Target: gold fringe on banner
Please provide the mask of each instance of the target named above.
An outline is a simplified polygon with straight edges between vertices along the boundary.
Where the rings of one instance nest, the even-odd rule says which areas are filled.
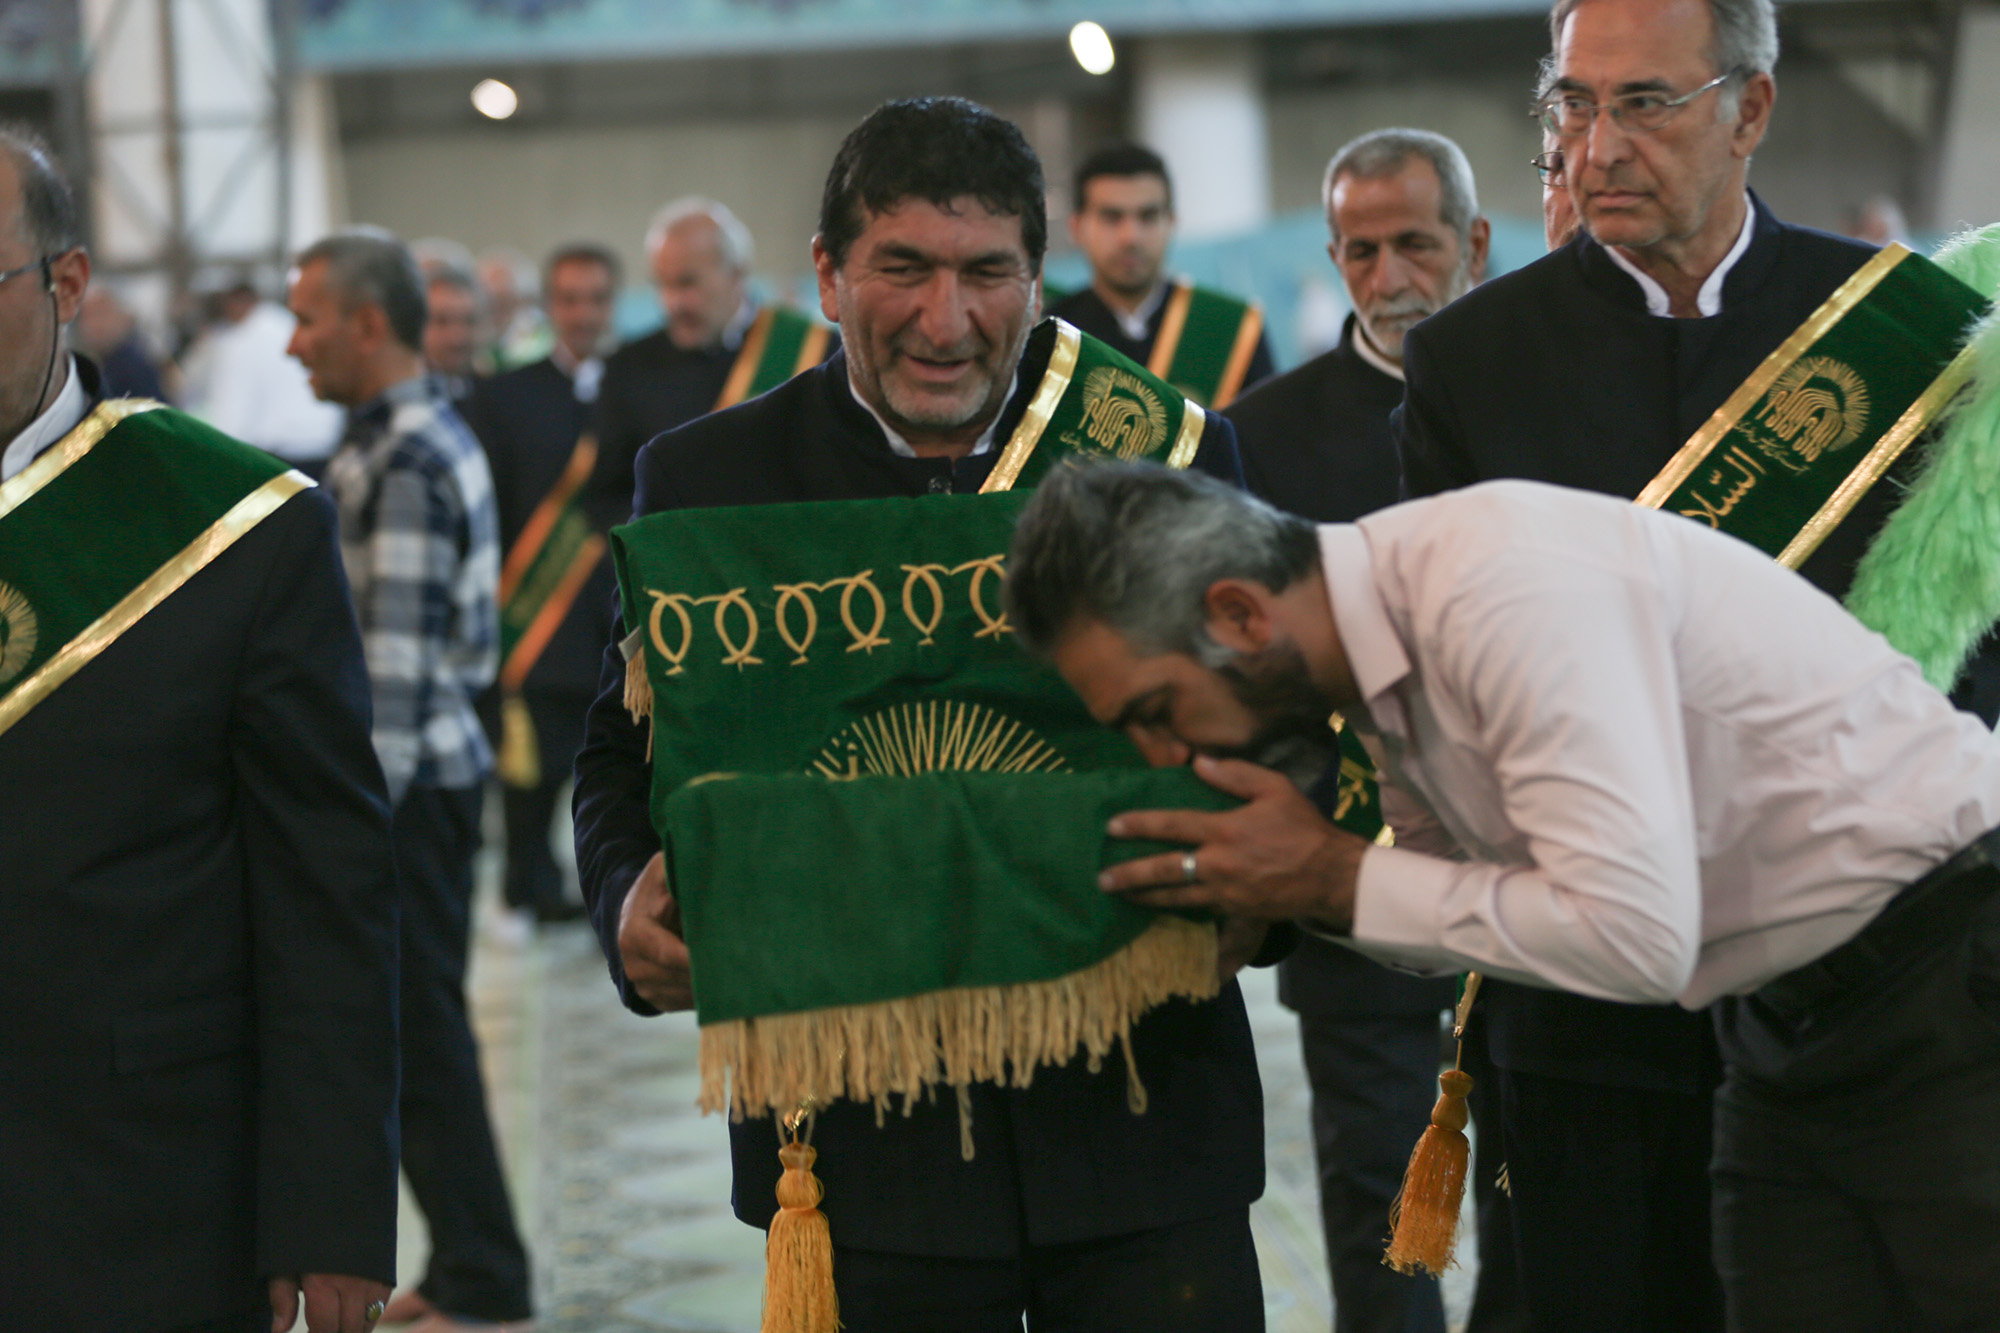
[[[955,989],[882,1002],[713,1023],[700,1028],[700,1108],[707,1113],[727,1108],[736,1120],[843,1097],[873,1104],[881,1116],[893,1095],[902,1097],[905,1112],[938,1083],[958,1087],[989,1080],[1027,1087],[1039,1065],[1066,1063],[1081,1047],[1094,1071],[1115,1043],[1123,1044],[1137,1018],[1170,998],[1212,999],[1218,992],[1216,927],[1165,915],[1130,944],[1097,964],[1061,978],[1015,985]],[[1135,1113],[1145,1110],[1145,1092],[1132,1069],[1127,1095]]]

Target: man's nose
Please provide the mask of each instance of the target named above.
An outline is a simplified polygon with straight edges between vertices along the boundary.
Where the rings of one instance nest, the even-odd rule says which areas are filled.
[[[1578,142],[1583,160],[1576,167],[1582,170],[1594,166],[1601,170],[1609,167],[1631,155],[1631,136],[1616,120],[1607,107],[1594,116],[1590,127]],[[1567,155],[1565,161],[1566,175],[1570,168]]]
[[[962,343],[970,329],[971,320],[962,279],[957,272],[940,267],[920,289],[917,328],[933,348],[955,348]]]

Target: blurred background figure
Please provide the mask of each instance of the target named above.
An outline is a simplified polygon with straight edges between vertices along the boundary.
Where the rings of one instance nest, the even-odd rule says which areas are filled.
[[[1858,239],[1879,246],[1896,243],[1908,246],[1912,244],[1911,232],[1901,206],[1892,196],[1881,194],[1871,198],[1852,211],[1846,234]]]
[[[294,318],[286,308],[260,295],[258,274],[248,269],[234,269],[208,275],[207,324],[183,358],[186,408],[226,433],[285,459],[317,479],[339,439],[344,423],[343,411],[314,397],[305,370],[285,352],[294,331]]]
[[[427,274],[426,299],[428,312],[422,340],[425,363],[455,405],[462,406],[470,399],[476,379],[481,372],[478,361],[484,317],[478,285],[469,271],[440,267]]]
[[[480,253],[474,270],[486,303],[489,324],[486,351],[493,371],[510,370],[533,363],[549,353],[556,337],[538,301],[537,276],[533,263],[518,250],[508,246],[494,246]]]
[[[111,287],[95,282],[86,293],[73,333],[77,349],[92,359],[99,367],[103,395],[108,398],[135,397],[171,401],[155,361],[142,339],[133,314]]]

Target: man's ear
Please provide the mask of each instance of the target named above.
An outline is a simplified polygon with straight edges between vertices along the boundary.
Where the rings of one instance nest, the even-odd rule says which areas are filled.
[[[1236,579],[1221,579],[1212,584],[1204,595],[1203,603],[1209,635],[1220,645],[1237,653],[1256,653],[1268,646],[1274,636],[1269,591],[1253,581]]]
[[[1774,79],[1767,73],[1756,73],[1748,77],[1741,93],[1731,146],[1733,154],[1740,158],[1749,158],[1760,144],[1768,129],[1777,94]]]
[[[840,319],[835,284],[836,265],[824,242],[823,236],[816,234],[811,242],[811,253],[817,281],[822,314],[830,322],[838,324]]]

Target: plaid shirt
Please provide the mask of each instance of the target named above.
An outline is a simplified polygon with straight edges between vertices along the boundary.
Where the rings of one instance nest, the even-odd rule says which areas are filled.
[[[426,375],[395,384],[375,400],[351,412],[346,432],[325,474],[340,511],[342,553],[360,625],[373,691],[373,742],[394,802],[413,784],[451,788],[475,786],[492,770],[492,754],[474,711],[473,697],[494,679],[498,662],[497,584],[500,560],[492,480],[483,450],[443,393]]]

